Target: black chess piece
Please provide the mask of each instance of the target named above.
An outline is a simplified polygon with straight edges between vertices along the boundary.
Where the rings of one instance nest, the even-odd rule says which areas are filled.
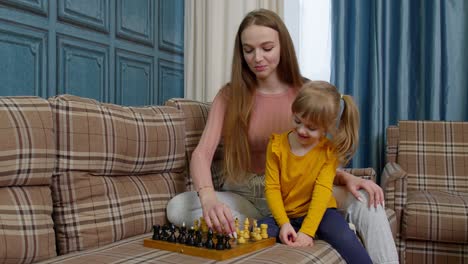
[[[225,240],[224,247],[226,249],[230,249],[232,248],[230,242],[229,244],[229,240],[232,238],[228,235],[225,235],[224,240]]]
[[[215,245],[213,239],[213,232],[211,228],[208,231],[207,235],[207,239],[205,243],[205,247],[209,249],[214,249],[215,247]]]
[[[160,232],[160,227],[161,229],[160,225],[153,225],[153,234],[152,239],[155,240],[159,240],[161,239]]]
[[[161,233],[161,240],[166,241],[167,241],[167,240],[169,236],[168,229],[169,228],[166,224],[162,226]]]
[[[195,235],[194,233],[195,231],[193,227],[191,227],[191,228],[188,232],[188,236],[186,240],[186,245],[193,246],[195,245],[195,240],[194,235]]]
[[[176,241],[175,233],[175,229],[176,229],[174,224],[171,224],[169,227],[169,236],[167,240],[168,242],[175,243]]]
[[[224,250],[224,235],[219,233],[218,232],[217,237],[216,250]]]
[[[179,234],[177,238],[177,242],[183,244],[185,244],[187,239],[187,229],[185,225],[185,223],[184,222],[181,228],[180,226],[179,233]]]
[[[201,230],[197,230],[196,232],[195,239],[195,246],[198,247],[203,247],[204,245],[202,241],[202,234]]]

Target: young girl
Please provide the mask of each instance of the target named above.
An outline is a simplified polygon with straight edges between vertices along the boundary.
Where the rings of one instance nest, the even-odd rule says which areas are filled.
[[[345,95],[340,95],[335,87],[327,82],[319,81],[313,81],[305,84],[298,94],[292,105],[292,115],[293,129],[281,134],[273,134],[268,145],[265,176],[265,195],[273,217],[268,217],[259,222],[269,223],[268,235],[278,237],[285,244],[293,246],[313,246],[316,237],[326,241],[334,247],[348,263],[372,263],[367,252],[349,227],[343,216],[336,211],[337,204],[332,194],[333,183],[337,167],[341,164],[346,164],[354,154],[358,140],[359,114],[351,96]],[[343,111],[340,115],[340,101],[344,102]]]

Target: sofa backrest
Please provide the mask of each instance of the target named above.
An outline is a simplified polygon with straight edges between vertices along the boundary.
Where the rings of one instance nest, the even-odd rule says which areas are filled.
[[[427,190],[441,190],[468,193],[468,122],[438,121],[398,121],[399,135],[396,161],[408,174],[408,189]]]
[[[206,124],[211,104],[209,103],[204,103],[188,99],[178,98],[173,98],[168,100],[165,104],[177,108],[184,112],[186,120],[186,135],[185,144],[187,163],[189,165],[193,151],[197,146]],[[219,190],[223,181],[223,149],[221,143],[214,155],[211,169],[214,187]],[[189,169],[187,165],[186,181],[186,186],[188,191],[194,190],[193,184]]]
[[[54,227],[52,219],[52,204],[50,184],[55,163],[55,144],[53,136],[53,129],[52,114],[48,102],[38,97],[0,97],[0,263],[29,263],[47,259],[56,256]]]
[[[175,195],[185,190],[185,119],[183,113],[175,108],[163,106],[141,107],[129,107],[100,103],[95,100],[66,95],[49,98],[53,114],[56,134],[57,164],[52,181],[52,192],[58,249],[59,255],[104,245],[132,236],[149,232],[154,224],[162,224],[166,222],[166,203]]]

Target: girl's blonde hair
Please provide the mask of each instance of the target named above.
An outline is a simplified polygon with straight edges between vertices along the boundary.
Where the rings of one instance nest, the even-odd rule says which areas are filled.
[[[280,61],[277,67],[278,75],[281,81],[289,85],[298,89],[302,86],[303,82],[300,72],[292,40],[286,27],[280,17],[274,12],[264,9],[259,9],[248,13],[241,22],[236,35],[232,63],[231,81],[223,88],[223,92],[227,100],[227,108],[223,127],[224,143],[224,162],[225,175],[231,179],[238,181],[242,180],[250,168],[250,146],[248,140],[248,131],[250,118],[253,102],[253,97],[257,84],[256,76],[249,68],[244,58],[241,37],[242,32],[249,26],[254,25],[263,26],[271,28],[278,32],[280,45]]]
[[[298,115],[302,118],[322,128],[331,136],[331,140],[334,145],[339,160],[342,165],[346,165],[355,153],[357,146],[359,137],[358,133],[359,127],[359,112],[352,97],[348,95],[342,95],[337,91],[336,87],[325,81],[312,81],[305,84],[298,94],[292,105],[292,112]],[[344,102],[344,107],[340,116],[340,102],[342,98]]]

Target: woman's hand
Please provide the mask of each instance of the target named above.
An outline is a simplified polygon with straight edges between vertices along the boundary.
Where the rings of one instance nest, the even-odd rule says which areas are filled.
[[[353,194],[359,201],[364,201],[359,192],[360,189],[364,189],[369,195],[369,207],[373,206],[376,208],[380,204],[385,208],[384,199],[384,194],[382,188],[378,185],[372,181],[360,178],[353,175],[342,170],[337,170],[337,176],[342,179],[338,181],[341,182],[346,186],[347,190]]]
[[[299,247],[314,246],[314,242],[313,238],[306,234],[301,232],[298,232],[295,241],[290,245],[292,246]]]
[[[283,224],[280,229],[279,235],[280,241],[284,244],[288,245],[292,245],[295,240],[296,240],[297,236],[297,234],[291,224],[289,222],[284,224]]]
[[[215,191],[212,189],[202,189],[199,193],[200,202],[202,206],[203,216],[208,227],[215,230],[220,233],[225,233],[236,236],[235,231],[235,226],[233,217],[230,208],[226,205],[217,199]]]

